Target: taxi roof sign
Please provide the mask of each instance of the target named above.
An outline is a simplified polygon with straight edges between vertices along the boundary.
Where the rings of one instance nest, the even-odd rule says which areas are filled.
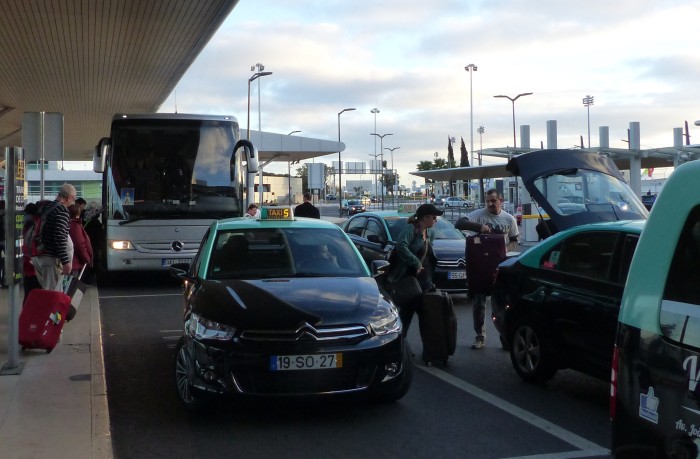
[[[260,220],[287,220],[289,221],[294,220],[294,215],[293,211],[291,207],[262,207],[260,214]]]

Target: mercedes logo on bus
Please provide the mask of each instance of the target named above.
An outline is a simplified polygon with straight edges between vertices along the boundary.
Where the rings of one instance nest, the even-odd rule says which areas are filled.
[[[184,247],[184,243],[180,241],[174,241],[171,245],[172,250],[176,252],[178,252],[182,251]]]

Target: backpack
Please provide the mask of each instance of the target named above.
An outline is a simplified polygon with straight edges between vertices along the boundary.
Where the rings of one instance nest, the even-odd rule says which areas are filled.
[[[40,255],[44,253],[44,246],[41,233],[47,217],[61,203],[57,201],[51,201],[40,204],[36,214],[32,215],[25,225],[24,230],[22,253],[26,256],[33,257]]]

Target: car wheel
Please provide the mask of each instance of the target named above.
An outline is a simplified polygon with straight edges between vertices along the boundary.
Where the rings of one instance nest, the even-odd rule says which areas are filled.
[[[394,402],[402,398],[408,391],[411,385],[413,376],[413,366],[414,366],[411,349],[408,342],[404,341],[404,345],[402,355],[402,374],[393,380],[381,385],[371,394],[371,398],[374,402],[383,403],[389,403]]]
[[[511,360],[514,368],[520,377],[527,382],[538,383],[546,382],[554,376],[557,370],[552,347],[549,340],[543,332],[539,323],[530,320],[526,320],[519,323],[515,328],[509,340]]]
[[[207,404],[203,394],[191,385],[191,376],[194,371],[194,363],[185,345],[185,338],[181,337],[176,347],[175,364],[175,379],[177,391],[180,398],[188,410],[196,411],[202,409]]]

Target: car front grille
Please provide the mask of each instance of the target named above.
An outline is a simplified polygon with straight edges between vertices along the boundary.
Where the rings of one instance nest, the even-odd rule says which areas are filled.
[[[237,390],[241,393],[255,395],[306,395],[330,393],[341,393],[358,391],[366,389],[373,379],[376,368],[372,366],[363,366],[336,369],[284,371],[272,372],[268,370],[259,370],[231,373],[232,377]]]
[[[370,335],[368,330],[365,326],[357,325],[334,327],[315,327],[306,323],[296,329],[292,330],[245,330],[241,332],[240,337],[241,341],[275,343],[273,342],[283,343],[288,342],[302,343],[306,342],[311,343],[317,343],[326,345],[347,344],[351,344],[356,343],[368,338]]]
[[[455,270],[462,270],[466,269],[466,263],[465,259],[461,257],[455,260],[437,260],[437,267],[444,269]]]

